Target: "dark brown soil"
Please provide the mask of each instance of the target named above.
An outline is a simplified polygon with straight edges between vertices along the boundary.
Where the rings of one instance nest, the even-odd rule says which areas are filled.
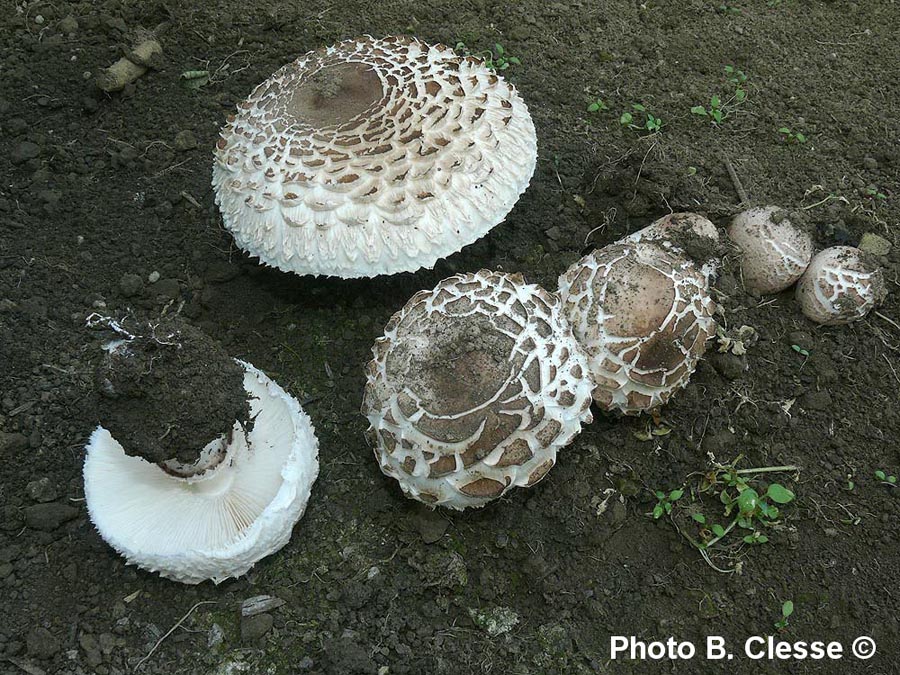
[[[206,445],[230,432],[236,420],[246,427],[250,423],[248,395],[243,385],[244,369],[207,335],[181,319],[166,318],[156,321],[115,323],[97,350],[99,363],[94,374],[99,421],[123,447],[126,453],[157,463],[173,459],[185,464],[195,463]],[[109,318],[99,320],[109,324]]]
[[[15,1],[0,10],[0,468],[0,672],[129,673],[172,626],[204,600],[140,667],[139,673],[708,673],[713,662],[610,662],[610,635],[693,640],[722,634],[735,653],[731,673],[897,673],[900,559],[900,490],[876,479],[875,471],[900,475],[900,293],[900,163],[898,7],[887,1],[836,2],[781,0],[522,2],[281,1],[203,3],[117,0],[70,2]],[[754,205],[776,204],[805,214],[820,249],[878,233],[894,246],[879,259],[890,292],[879,314],[846,327],[820,328],[800,316],[790,291],[761,301],[743,292],[732,256],[715,289],[728,331],[751,325],[760,336],[745,354],[710,350],[690,384],[663,409],[661,423],[597,415],[544,481],[477,512],[431,514],[405,499],[372,459],[359,409],[371,344],[410,295],[457,271],[501,268],[553,289],[558,275],[586,249],[613,241],[671,211],[698,210],[722,227],[741,201],[725,165],[728,157]],[[215,209],[210,183],[212,147],[227,113],[277,67],[308,50],[362,34],[410,34],[483,52],[497,43],[522,62],[503,72],[518,86],[536,122],[540,154],[536,176],[505,224],[430,271],[362,281],[312,280],[265,269],[237,252]],[[96,336],[84,326],[90,312],[154,321],[183,302],[182,316],[236,356],[266,371],[307,406],[321,441],[321,472],[306,514],[289,545],[239,581],[187,588],[125,565],[90,526],[80,476],[85,440],[101,418],[92,393]],[[743,468],[793,464],[801,470],[759,476],[760,489],[776,479],[797,493],[765,544],[728,543],[710,558],[725,574],[710,567],[667,518],[651,519],[655,491],[679,488],[691,474],[740,456]],[[869,661],[751,662],[741,651],[747,636],[777,634],[787,640],[877,640],[879,652]],[[163,63],[118,94],[102,94],[91,80],[130,47],[132,30],[162,25]],[[727,116],[718,128],[689,109],[734,97],[726,64],[745,72],[747,101],[726,103]],[[260,593],[278,596],[286,605],[241,622],[238,603]],[[182,72],[210,70],[210,82],[190,90]],[[659,133],[649,133],[635,102],[664,121]],[[786,630],[773,627],[787,599],[796,607]],[[625,111],[642,130],[619,124]],[[609,110],[586,111],[599,96]]]

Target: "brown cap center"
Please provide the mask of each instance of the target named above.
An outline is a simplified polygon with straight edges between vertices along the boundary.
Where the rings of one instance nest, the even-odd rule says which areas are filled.
[[[377,73],[368,65],[356,61],[325,66],[307,78],[295,89],[285,111],[298,120],[318,128],[344,125],[383,97],[383,85]]]

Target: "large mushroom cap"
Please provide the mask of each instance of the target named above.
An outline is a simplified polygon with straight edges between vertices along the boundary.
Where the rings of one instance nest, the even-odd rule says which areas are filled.
[[[616,243],[591,253],[572,265],[559,280],[564,314],[571,324],[576,338],[588,354],[591,374],[595,381],[594,398],[605,410],[617,410],[627,414],[638,414],[666,403],[674,392],[685,385],[705,350],[706,341],[715,331],[714,304],[709,295],[706,279],[689,260],[650,243]]]
[[[745,288],[753,294],[770,294],[782,291],[797,281],[809,265],[814,249],[811,237],[788,219],[786,211],[775,206],[748,209],[736,215],[732,220],[727,232],[732,241],[741,249],[740,265]]]
[[[198,464],[192,467],[172,461],[158,465],[126,454],[121,445],[101,426],[90,437],[84,467],[85,494],[90,517],[102,537],[131,563],[171,579],[194,585],[210,578],[216,583],[246,573],[256,562],[287,544],[293,526],[303,514],[318,472],[318,445],[311,422],[296,400],[265,375],[244,362],[245,372],[244,384],[249,395],[254,424],[248,433],[238,423],[224,436],[205,447]]]
[[[213,184],[226,227],[231,230],[239,246],[271,266],[300,274],[365,277],[433,267],[436,261],[475,241],[504,219],[527,186],[536,164],[536,137],[531,117],[515,89],[477,59],[458,57],[451,48],[402,37],[379,39],[364,37],[312,52],[285,66],[257,87],[222,131],[215,155]]]
[[[846,324],[865,317],[869,311],[881,303],[887,293],[881,269],[860,249],[847,246],[826,248],[815,256],[797,286],[796,296],[805,316],[818,323],[826,325]]]
[[[369,420],[377,458],[384,473],[397,479],[407,496],[431,504],[459,509],[483,505],[516,486],[531,486],[545,476],[555,463],[556,453],[579,433],[581,423],[590,421],[591,386],[585,357],[560,313],[558,297],[534,285],[526,285],[521,276],[486,271],[456,276],[441,281],[432,291],[420,291],[392,318],[373,349],[374,357],[368,367],[363,412]]]

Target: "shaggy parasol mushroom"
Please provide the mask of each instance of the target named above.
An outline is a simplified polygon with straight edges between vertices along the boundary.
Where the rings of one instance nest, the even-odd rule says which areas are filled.
[[[658,219],[646,227],[631,234],[621,240],[622,243],[653,242],[664,248],[680,253],[700,266],[708,280],[715,277],[720,263],[719,254],[720,239],[718,229],[710,220],[699,214],[686,212],[668,214]]]
[[[823,250],[815,256],[797,286],[796,296],[804,315],[816,323],[827,325],[846,324],[863,318],[884,300],[887,292],[882,271],[870,257],[858,248],[846,246],[838,246]]]
[[[440,282],[433,290],[418,292],[387,324],[384,337],[377,339],[369,365],[362,411],[368,419],[376,457],[384,473],[396,479],[407,496],[430,505],[460,509],[482,506],[516,486],[530,487],[543,478],[554,465],[557,452],[580,432],[581,423],[591,422],[591,387],[584,355],[560,313],[559,298],[535,285],[526,285],[521,276],[482,270],[478,273],[453,276]]]
[[[603,409],[638,414],[665,404],[676,390],[686,385],[704,351],[707,339],[715,333],[714,304],[709,295],[707,280],[688,259],[651,243],[616,243],[590,253],[571,266],[559,281],[564,314],[571,324],[576,338],[588,354],[591,375],[595,380],[594,398]]]
[[[809,265],[813,252],[812,238],[788,219],[786,211],[775,206],[748,209],[736,215],[727,229],[728,236],[741,250],[740,266],[745,288],[750,292],[757,295],[777,293],[786,289],[798,280]]]
[[[215,154],[213,185],[224,222],[240,246],[266,264],[295,273],[356,278],[425,268],[480,238],[504,219],[530,181],[536,162],[536,135],[528,110],[514,88],[477,59],[457,56],[450,48],[403,37],[379,39],[369,37],[347,41],[308,54],[287,65],[255,89],[221,133]]]
[[[156,464],[128,454],[102,425],[94,431],[89,441],[83,470],[86,501],[91,519],[101,536],[131,563],[179,582],[194,584],[210,579],[216,583],[246,573],[256,562],[286,545],[294,525],[302,516],[318,473],[318,445],[311,422],[296,400],[266,376],[247,363],[237,362],[245,369],[244,382],[253,423],[249,430],[237,421],[224,435],[205,446],[196,461],[187,465],[175,458]]]

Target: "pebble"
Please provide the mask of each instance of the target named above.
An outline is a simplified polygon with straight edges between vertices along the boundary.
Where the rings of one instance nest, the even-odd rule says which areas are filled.
[[[22,164],[30,160],[38,157],[41,153],[40,147],[35,143],[28,141],[21,141],[13,149],[10,155],[11,162],[15,165]]]
[[[79,514],[79,510],[77,508],[57,502],[38,504],[27,507],[24,511],[26,525],[33,529],[50,532],[54,530],[64,523],[76,518]]]
[[[152,284],[156,283],[160,279],[161,275],[158,271],[154,271],[149,274],[148,278],[148,282]]]
[[[57,490],[48,477],[43,477],[37,480],[32,481],[27,484],[26,490],[29,496],[35,501],[42,503],[52,502],[58,498]]]
[[[244,642],[253,642],[264,636],[273,627],[274,619],[272,615],[267,613],[263,613],[248,617],[241,618],[241,640]]]
[[[121,277],[119,284],[119,288],[122,294],[126,298],[134,297],[139,294],[143,288],[143,280],[139,275],[127,273]]]
[[[189,130],[184,130],[175,135],[174,144],[175,149],[182,152],[192,150],[198,148],[198,142],[193,132]]]
[[[60,651],[60,643],[55,636],[48,630],[42,627],[38,627],[31,630],[28,634],[26,640],[26,646],[28,655],[38,659],[46,659],[50,658]]]

